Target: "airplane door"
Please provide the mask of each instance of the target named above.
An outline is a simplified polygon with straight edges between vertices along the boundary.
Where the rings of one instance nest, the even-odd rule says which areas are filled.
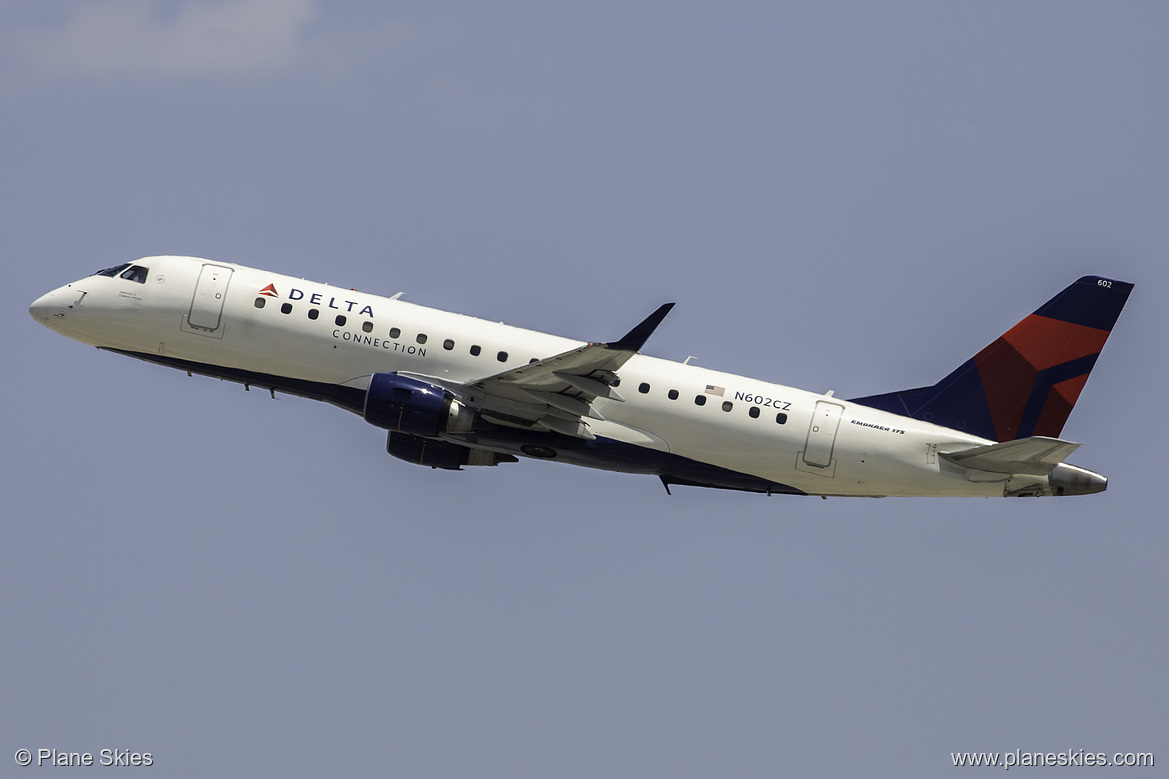
[[[202,267],[196,286],[187,322],[191,327],[214,332],[220,327],[223,306],[227,288],[232,275],[232,269],[216,265],[206,264]]]
[[[805,464],[821,468],[827,468],[833,464],[832,456],[838,427],[842,413],[843,407],[834,403],[819,401],[816,405],[808,433],[803,458]]]

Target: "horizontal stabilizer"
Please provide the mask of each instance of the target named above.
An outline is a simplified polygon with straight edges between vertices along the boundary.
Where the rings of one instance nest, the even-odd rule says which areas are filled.
[[[939,453],[941,457],[959,466],[976,470],[1007,474],[1047,475],[1078,448],[1079,444],[1048,437],[1032,437],[1000,443],[985,445],[950,453]]]

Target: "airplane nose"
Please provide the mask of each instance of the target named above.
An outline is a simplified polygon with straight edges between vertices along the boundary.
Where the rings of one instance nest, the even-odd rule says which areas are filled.
[[[31,316],[42,324],[47,324],[50,315],[53,308],[52,299],[52,292],[42,296],[33,302],[29,308],[29,312]]]
[[[40,297],[31,304],[29,312],[32,317],[42,324],[54,329],[56,324],[65,318],[81,301],[87,293],[77,290],[70,285],[52,291]]]

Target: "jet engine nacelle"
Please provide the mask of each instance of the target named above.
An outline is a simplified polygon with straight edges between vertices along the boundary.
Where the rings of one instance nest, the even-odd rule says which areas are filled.
[[[412,463],[447,470],[460,470],[462,466],[494,466],[504,462],[518,462],[517,458],[512,455],[464,446],[444,440],[419,437],[411,434],[391,431],[387,438],[387,452],[393,456]]]
[[[438,439],[421,438],[410,434],[389,432],[387,440],[387,452],[394,457],[416,464],[447,470],[459,470],[461,465],[466,463],[467,455],[471,450],[460,445]]]
[[[446,433],[466,433],[472,430],[475,412],[461,403],[443,388],[394,373],[375,373],[371,378],[365,401],[363,413],[365,420],[376,426],[393,431],[431,437]]]

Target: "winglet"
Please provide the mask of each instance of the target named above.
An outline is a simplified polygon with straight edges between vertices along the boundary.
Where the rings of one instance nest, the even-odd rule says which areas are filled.
[[[653,332],[660,324],[673,307],[675,303],[666,303],[661,306],[653,313],[618,341],[605,344],[610,349],[621,351],[638,352]]]

